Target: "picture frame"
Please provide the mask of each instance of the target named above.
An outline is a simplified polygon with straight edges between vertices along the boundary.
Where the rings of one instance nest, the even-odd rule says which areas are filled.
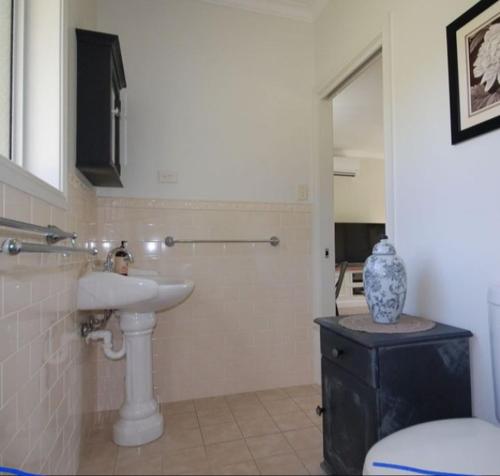
[[[500,127],[500,0],[481,0],[446,27],[447,40],[451,130],[451,143],[455,144],[494,130]]]

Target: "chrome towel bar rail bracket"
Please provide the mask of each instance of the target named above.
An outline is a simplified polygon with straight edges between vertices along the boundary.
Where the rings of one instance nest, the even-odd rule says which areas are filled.
[[[98,252],[97,248],[79,247],[76,246],[77,233],[71,232],[67,232],[54,225],[49,225],[45,227],[26,222],[0,217],[0,227],[10,228],[33,233],[44,235],[47,244],[37,243],[30,243],[11,238],[4,241],[0,249],[0,252],[12,255],[16,255],[22,252],[35,253],[62,253],[66,254],[73,253],[88,253],[95,256]],[[72,246],[54,246],[59,242],[67,239],[71,240]]]
[[[6,227],[44,235],[48,244],[51,245],[57,243],[62,240],[68,239],[75,240],[77,239],[77,234],[73,232],[66,232],[53,225],[49,225],[45,227],[11,219],[0,217],[0,227]]]
[[[10,255],[16,255],[22,252],[35,253],[60,253],[64,254],[75,253],[87,253],[95,256],[99,251],[95,248],[89,248],[66,246],[47,245],[43,244],[21,242],[14,239],[6,239],[3,243],[0,251]]]
[[[171,236],[167,236],[164,241],[165,245],[168,247],[173,247],[176,243],[183,244],[213,243],[265,243],[269,244],[274,247],[278,246],[280,244],[280,240],[278,237],[274,236],[267,240],[176,240]]]

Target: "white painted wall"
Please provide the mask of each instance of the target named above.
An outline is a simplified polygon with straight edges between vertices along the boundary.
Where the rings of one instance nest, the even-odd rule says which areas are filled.
[[[383,157],[384,151],[383,108],[382,58],[380,57],[371,64],[345,88],[335,95],[332,102],[333,106],[334,146],[336,155],[345,156],[370,157]]]
[[[385,223],[385,175],[384,161],[375,159],[359,159],[360,168],[355,177],[350,177],[334,176],[334,214],[336,222],[365,223]]]
[[[96,0],[72,0],[67,4],[68,12],[67,49],[68,65],[68,113],[67,117],[68,149],[68,167],[69,173],[75,173],[84,183],[89,184],[88,180],[75,168],[76,162],[77,102],[77,44],[75,30],[77,28],[93,30],[97,30],[97,5]]]
[[[119,34],[124,59],[128,88],[128,163],[123,175],[124,189],[101,189],[98,194],[103,195],[188,199],[239,200],[282,202],[296,201],[298,184],[310,184],[311,161],[313,64],[312,24],[230,8],[218,6],[195,0],[151,0],[144,2],[133,0],[98,0],[98,25],[100,30]],[[179,184],[158,184],[157,173],[159,169],[178,172]]]
[[[500,131],[492,132],[456,146],[450,146],[450,137],[447,62],[445,27],[474,4],[476,0],[424,0],[417,2],[406,0],[332,0],[316,25],[316,56],[318,86],[337,73],[356,55],[381,32],[388,15],[392,15],[392,59],[395,172],[395,231],[398,250],[407,264],[409,287],[406,311],[472,330],[472,352],[473,408],[476,416],[494,420],[493,394],[490,364],[486,293],[489,284],[500,281],[500,221],[498,207],[500,200],[500,163],[497,152],[500,145]]]

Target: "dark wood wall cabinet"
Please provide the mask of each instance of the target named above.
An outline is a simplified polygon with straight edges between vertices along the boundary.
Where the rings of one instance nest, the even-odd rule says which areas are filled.
[[[399,334],[373,334],[348,330],[339,325],[339,318],[322,318],[315,321],[321,328],[322,380],[322,406],[316,410],[323,416],[323,436],[324,468],[331,474],[361,474],[366,453],[377,441],[394,432],[412,425],[429,421],[450,418],[471,417],[470,369],[469,364],[469,339],[472,335],[469,331],[441,324],[426,332]]]
[[[120,176],[121,171],[120,162],[120,117],[121,111],[120,90],[126,87],[126,83],[119,39],[117,35],[77,29],[77,155],[76,166],[88,179],[94,185],[99,186],[122,187]]]

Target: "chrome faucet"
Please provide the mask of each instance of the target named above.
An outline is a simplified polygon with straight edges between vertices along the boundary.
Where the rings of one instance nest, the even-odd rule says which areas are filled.
[[[104,271],[108,272],[112,272],[114,267],[114,260],[117,252],[122,252],[126,254],[125,259],[130,263],[134,263],[134,258],[132,253],[128,250],[127,245],[127,241],[122,241],[120,246],[114,248],[108,252],[104,266]]]

